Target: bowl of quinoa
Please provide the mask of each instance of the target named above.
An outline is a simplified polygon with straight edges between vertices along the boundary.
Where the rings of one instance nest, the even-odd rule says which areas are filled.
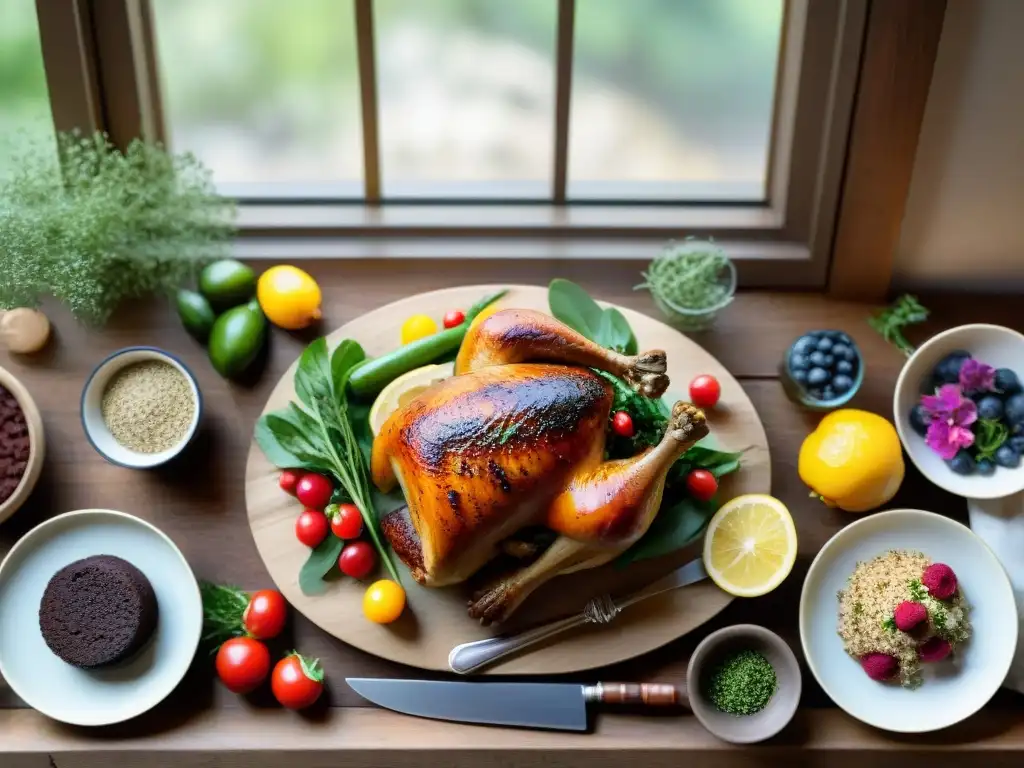
[[[1004,569],[987,545],[961,523],[934,513],[917,510],[893,510],[864,517],[845,527],[824,545],[810,567],[801,594],[799,618],[801,641],[809,669],[827,694],[849,714],[873,726],[897,732],[927,732],[950,726],[979,711],[1003,683],[1015,654],[1019,621],[1013,590]]]

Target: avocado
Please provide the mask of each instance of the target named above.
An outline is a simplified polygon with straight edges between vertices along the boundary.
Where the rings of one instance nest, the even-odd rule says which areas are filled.
[[[253,300],[247,304],[230,309],[217,318],[210,333],[208,351],[213,366],[224,378],[233,378],[244,372],[258,357],[266,338],[267,322],[257,302]]]
[[[199,289],[215,310],[221,311],[248,302],[254,295],[256,283],[255,273],[249,266],[232,259],[223,259],[211,263],[202,270],[199,280]]]
[[[181,288],[177,293],[176,300],[177,311],[184,327],[197,341],[203,343],[207,341],[216,318],[212,308],[206,298],[197,292]]]

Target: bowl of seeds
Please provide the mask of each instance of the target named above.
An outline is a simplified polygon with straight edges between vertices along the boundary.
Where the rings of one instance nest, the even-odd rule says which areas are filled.
[[[802,678],[798,661],[788,644],[774,632],[756,625],[734,625],[713,632],[698,645],[690,661],[687,673],[687,686],[690,706],[695,716],[712,734],[725,741],[740,744],[760,742],[777,734],[793,719],[801,696]]]
[[[179,359],[159,349],[150,347],[131,347],[117,351],[100,363],[87,380],[82,394],[81,414],[84,431],[91,444],[107,461],[124,467],[142,469],[157,467],[178,456],[196,434],[202,410],[201,392],[192,373]]]

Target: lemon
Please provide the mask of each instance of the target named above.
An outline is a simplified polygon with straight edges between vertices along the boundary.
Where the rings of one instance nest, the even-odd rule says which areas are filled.
[[[321,317],[321,290],[315,280],[306,272],[296,267],[288,265],[278,265],[270,268],[261,275],[257,284],[257,298],[260,306],[269,321],[286,330],[297,330],[307,327]]]
[[[798,470],[801,478],[826,505],[852,512],[862,512],[886,504],[895,494],[904,478],[905,468],[900,440],[892,423],[877,414],[855,409],[840,409],[826,416],[802,444],[799,455]]]
[[[429,316],[424,314],[418,314],[409,317],[402,325],[400,333],[402,345],[407,344],[437,333],[438,326],[435,320]]]
[[[473,328],[481,323],[489,317],[502,309],[499,305],[501,302],[497,301],[489,305],[479,312],[470,324],[469,329]]]
[[[703,561],[708,574],[719,587],[730,594],[741,597],[754,597],[766,594],[776,588],[792,570],[797,552],[797,535],[791,515],[784,504],[772,496],[761,494],[748,494],[733,499],[721,507],[710,521],[704,542]]]
[[[373,404],[369,416],[369,422],[373,436],[377,435],[390,415],[431,386],[453,375],[454,371],[454,363],[423,366],[407,373],[394,380],[378,395]]]

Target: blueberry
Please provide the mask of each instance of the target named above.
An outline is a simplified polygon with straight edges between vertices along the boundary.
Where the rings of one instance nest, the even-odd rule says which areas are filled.
[[[829,381],[829,375],[827,371],[820,367],[815,367],[810,369],[807,375],[807,380],[808,384],[814,387],[818,387],[822,386]]]
[[[1008,443],[1009,445],[1020,453],[1024,454],[1024,435],[1016,435],[1009,438]]]
[[[948,354],[935,366],[934,373],[934,378],[939,384],[946,383],[957,383],[959,379],[959,372],[963,362],[970,357],[969,353],[963,350],[958,350]]]
[[[995,389],[1000,392],[1006,394],[1012,394],[1020,391],[1021,385],[1019,378],[1014,371],[1006,368],[1001,368],[996,370],[995,375]]]
[[[825,386],[822,392],[822,399],[826,401],[832,400],[836,397],[836,393],[833,386]]]
[[[804,335],[796,340],[792,346],[792,352],[800,354],[807,354],[815,348],[817,341],[815,338],[809,335]]]
[[[812,366],[821,367],[826,367],[826,356],[823,352],[815,351],[810,354],[808,358]]]
[[[839,374],[850,375],[855,371],[852,362],[845,360],[839,360],[835,365],[835,371]]]
[[[1021,458],[1021,454],[1010,445],[1004,443],[996,452],[994,458],[996,463],[1003,467],[1012,468],[1017,468],[1020,464]]]
[[[833,346],[833,340],[827,336],[822,336],[818,341],[816,347],[819,351],[828,352]]]
[[[808,389],[808,394],[814,399],[819,401],[824,399],[823,391],[821,388],[813,387]]]
[[[988,476],[994,474],[996,467],[995,463],[989,459],[979,459],[976,463],[976,470],[979,475]]]
[[[796,369],[791,372],[791,376],[792,380],[800,384],[805,384],[807,381],[807,371],[803,369]]]
[[[838,331],[833,331],[832,334],[834,340],[838,343],[846,345],[852,347],[853,343],[850,337],[845,333]]]
[[[909,416],[909,422],[912,429],[918,434],[922,436],[926,435],[930,420],[927,412],[922,405],[918,404],[911,409]]]
[[[830,352],[839,360],[844,360],[852,363],[856,358],[856,352],[850,347],[843,344],[836,344]]]
[[[947,462],[952,471],[958,474],[965,475],[970,475],[974,473],[976,468],[976,463],[972,456],[965,450],[960,450],[953,458]]]
[[[1004,408],[1005,420],[1014,425],[1024,422],[1024,393],[1021,393],[1013,395],[1007,399]]]
[[[977,412],[979,417],[984,419],[997,420],[1002,418],[1004,410],[1003,401],[998,397],[990,394],[982,397],[977,401]]]
[[[824,363],[825,367],[830,367],[834,364],[835,360],[834,355],[825,353],[824,358]]]
[[[793,354],[790,358],[790,367],[792,371],[801,370],[806,370],[810,365],[809,361],[806,355],[800,354]]]
[[[833,387],[838,394],[843,394],[849,391],[853,386],[853,381],[848,375],[838,374],[833,379]]]

